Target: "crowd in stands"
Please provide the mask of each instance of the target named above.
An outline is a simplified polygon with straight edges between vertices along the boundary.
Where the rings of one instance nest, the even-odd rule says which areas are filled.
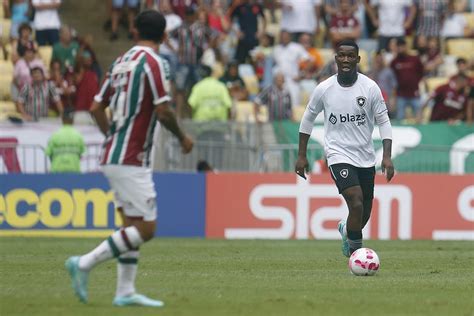
[[[130,42],[134,39],[133,20],[139,10],[158,9],[167,19],[167,36],[160,48],[160,55],[168,61],[171,71],[173,103],[179,117],[203,121],[245,120],[250,121],[299,120],[315,85],[336,73],[334,46],[343,39],[355,39],[360,47],[361,62],[359,70],[377,82],[381,88],[392,119],[420,123],[429,121],[472,122],[474,118],[474,1],[460,0],[303,0],[260,1],[254,0],[107,0],[106,4],[108,15],[104,20],[104,29],[109,32],[111,42],[121,38],[120,25],[124,25]],[[65,107],[86,114],[103,76],[89,36],[81,36],[66,25],[61,25],[59,13],[61,0],[3,0],[3,21],[9,21],[10,31],[0,28],[3,56],[0,66],[3,78],[6,69],[11,69],[9,98],[15,103],[24,120],[36,120],[43,116],[60,115]],[[251,113],[243,117],[235,113],[244,108],[251,108]]]

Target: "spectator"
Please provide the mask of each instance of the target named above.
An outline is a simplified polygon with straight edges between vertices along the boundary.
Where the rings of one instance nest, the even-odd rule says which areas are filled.
[[[45,67],[41,59],[36,56],[36,49],[34,44],[31,40],[25,47],[24,57],[18,60],[14,67],[13,79],[12,90],[12,100],[16,101],[19,93],[23,87],[31,83],[32,79],[31,74],[31,69],[34,67],[38,67],[43,69],[43,72],[45,72]]]
[[[164,16],[166,20],[166,29],[167,35],[160,46],[159,50],[159,54],[169,62],[170,68],[171,83],[173,83],[176,70],[178,66],[178,48],[177,31],[183,23],[183,21],[181,17],[174,13],[169,2],[170,1],[161,1],[159,7],[160,11]]]
[[[411,105],[417,118],[420,114],[421,108],[419,92],[419,84],[423,76],[423,65],[419,57],[410,55],[407,52],[407,47],[405,39],[399,39],[397,42],[397,46],[398,50],[397,55],[390,65],[396,76],[398,84],[397,91],[397,100],[396,104],[397,110],[397,119],[400,120],[405,119],[405,109],[407,105]]]
[[[56,173],[75,173],[80,172],[80,160],[85,151],[85,146],[83,137],[80,132],[73,127],[73,113],[72,109],[67,108],[62,116],[63,126],[50,137],[46,150],[46,155],[51,159],[51,172]]]
[[[466,123],[470,125],[472,125],[474,120],[474,86],[472,83],[470,86],[470,90],[469,94],[467,107],[466,110]]]
[[[474,78],[470,76],[469,75],[469,66],[467,60],[464,58],[459,58],[456,60],[457,72],[457,73],[450,78],[450,81],[455,80],[457,76],[467,76],[469,80],[469,86],[474,87]]]
[[[238,65],[235,61],[228,64],[227,69],[223,77],[220,78],[220,81],[225,84],[229,91],[230,95],[232,99],[241,101],[246,100],[248,96],[248,92],[246,88],[245,83],[239,75],[238,70]]]
[[[164,2],[168,1],[169,2],[174,13],[181,17],[183,19],[185,19],[186,13],[189,9],[190,10],[194,12],[198,10],[199,6],[199,1],[197,0],[163,0]]]
[[[29,0],[13,0],[11,7],[11,25],[10,36],[12,40],[18,40],[19,36],[19,29],[21,25],[25,23],[28,24],[29,22],[29,12],[30,14]]]
[[[434,103],[431,114],[430,121],[447,121],[451,124],[459,120],[466,119],[468,100],[467,92],[468,84],[468,78],[463,75],[459,75],[452,81],[437,88],[424,106],[425,108],[429,102],[433,102]]]
[[[438,69],[441,64],[443,64],[443,59],[439,43],[439,39],[436,37],[432,37],[428,39],[426,52],[419,55],[423,65],[425,73],[424,73],[426,77],[433,77],[438,76]]]
[[[291,34],[294,41],[298,41],[302,33],[307,33],[313,36],[319,33],[319,27],[321,15],[321,0],[283,0],[278,2],[280,2],[282,10],[281,23],[281,29],[287,30]]]
[[[59,96],[53,83],[46,80],[43,69],[40,67],[35,67],[31,69],[32,82],[24,86],[21,91],[17,101],[17,109],[24,119],[28,121],[37,121],[42,117],[47,117],[48,115],[50,103],[53,102],[58,112],[61,116],[63,112],[63,107]]]
[[[338,42],[347,39],[357,40],[361,34],[361,28],[357,19],[353,15],[351,8],[351,0],[341,0],[338,13],[337,13],[331,18],[330,31],[330,36],[332,43],[333,48],[335,48]]]
[[[444,14],[446,10],[445,0],[414,0],[414,3],[417,9],[416,35],[423,35],[429,37],[439,37],[444,18]]]
[[[192,119],[196,122],[206,123],[201,125],[197,137],[198,141],[205,142],[216,142],[222,147],[215,148],[210,152],[204,149],[207,147],[198,148],[197,154],[200,159],[206,160],[218,167],[222,167],[224,153],[222,145],[225,139],[225,132],[227,129],[227,124],[222,124],[230,119],[231,114],[232,100],[226,87],[222,82],[211,76],[212,70],[209,66],[202,66],[201,70],[203,79],[194,86],[188,101],[193,111]]]
[[[259,45],[250,52],[250,56],[252,57],[253,63],[258,80],[264,81],[266,78],[265,74],[271,72],[272,65],[273,61],[272,59],[274,46],[274,38],[270,33],[266,33],[261,36],[259,41]]]
[[[32,34],[33,32],[31,27],[28,23],[24,23],[20,25],[18,30],[19,36],[17,40],[13,41],[12,46],[12,60],[15,64],[19,58],[24,57],[26,48],[32,42],[36,51],[38,47],[36,42],[32,41]]]
[[[233,1],[227,13],[229,20],[236,19],[239,27],[238,38],[239,38],[236,51],[235,58],[239,63],[245,63],[249,56],[249,52],[258,45],[258,35],[264,33],[266,28],[266,22],[262,6],[253,0],[240,0],[236,1]],[[262,20],[263,29],[259,32],[258,28],[258,20],[259,16]]]
[[[330,17],[336,15],[340,12],[341,0],[323,0],[324,4],[324,12]],[[350,0],[350,14],[353,15],[357,12],[359,5],[358,0]]]
[[[373,61],[373,66],[371,71],[367,75],[377,83],[380,88],[388,109],[391,117],[393,116],[395,109],[395,104],[397,89],[397,80],[395,74],[391,68],[387,66],[383,55],[380,51],[375,54]]]
[[[281,73],[277,73],[274,77],[274,84],[266,88],[256,97],[254,101],[255,115],[258,121],[259,115],[260,107],[265,106],[268,110],[269,120],[274,121],[287,120],[292,118],[292,105],[290,93],[288,91],[285,87],[285,76]]]
[[[74,98],[76,94],[76,87],[74,84],[72,74],[68,72],[64,75],[61,70],[61,62],[58,60],[53,60],[51,63],[50,76],[50,80],[56,88],[56,93],[60,96],[62,104],[66,108],[72,108],[74,104]]]
[[[91,34],[86,34],[85,36],[81,37],[78,38],[79,49],[76,55],[76,64],[81,61],[82,57],[86,52],[90,54],[92,62],[92,67],[91,65],[92,70],[96,73],[99,83],[102,77],[102,69],[97,59],[96,54],[93,48],[93,38]]]
[[[76,60],[77,53],[79,49],[79,44],[75,41],[72,38],[71,30],[69,26],[63,25],[61,28],[60,37],[60,41],[53,46],[52,60],[59,60],[61,63],[61,72],[65,73],[74,69]]]
[[[321,69],[324,64],[322,57],[317,48],[313,47],[312,43],[312,39],[310,34],[302,33],[299,39],[299,42],[307,51],[311,58],[300,63],[300,68],[304,70],[305,74],[315,75],[317,71]]]
[[[219,33],[220,34],[226,33],[229,30],[230,26],[230,22],[224,12],[221,1],[219,0],[212,0],[212,5],[208,13],[208,24],[210,28],[214,31]]]
[[[378,29],[379,39],[378,46],[378,50],[388,49],[388,43],[391,38],[403,39],[405,35],[405,30],[411,27],[416,15],[416,8],[413,4],[413,0],[371,0],[369,6],[367,6],[368,13],[373,23]],[[405,20],[405,9],[409,9],[409,15]]]
[[[277,69],[284,75],[286,84],[291,96],[293,106],[299,105],[299,87],[298,82],[300,78],[299,67],[300,63],[304,61],[311,60],[311,57],[302,45],[298,43],[291,42],[291,37],[290,33],[283,29],[280,34],[281,38],[280,44],[275,47],[274,52],[274,58]]]
[[[189,112],[185,105],[186,94],[199,79],[198,70],[204,50],[208,47],[209,41],[212,35],[210,30],[207,26],[207,19],[200,13],[201,19],[196,21],[196,13],[192,8],[187,8],[186,17],[183,24],[178,30],[178,52],[179,62],[176,74],[176,87],[177,91],[176,98],[178,115],[181,117],[190,117]]]
[[[131,39],[133,38],[133,30],[134,20],[135,16],[139,9],[139,0],[112,0],[111,27],[111,35],[110,40],[113,41],[118,39],[118,28],[120,17],[126,5],[127,6],[128,20],[128,38]]]
[[[83,51],[75,70],[75,81],[77,88],[77,94],[75,100],[74,108],[76,112],[82,112],[80,111],[88,112],[89,110],[95,95],[98,91],[99,85],[99,80],[96,73],[93,69],[93,63],[92,56],[88,50]]]
[[[33,24],[36,32],[36,40],[40,46],[47,45],[53,45],[59,41],[59,30],[61,25],[58,10],[61,5],[61,0],[31,0],[35,11]]]
[[[192,91],[188,101],[193,111],[193,115],[192,117],[194,121],[202,122],[209,121],[227,121],[230,116],[230,110],[232,105],[232,101],[226,86],[225,84],[216,79],[211,76],[212,70],[207,66],[202,66],[203,79],[196,84],[192,89]]]
[[[388,45],[388,49],[386,50],[382,50],[384,53],[384,59],[386,64],[389,65],[391,64],[392,60],[396,57],[398,49],[397,46],[397,40],[396,38],[392,38],[389,42]]]
[[[456,12],[454,7],[455,1],[453,0],[448,1],[448,7],[445,19],[444,19],[441,31],[441,36],[446,39],[455,38],[461,38],[465,36],[470,36],[469,31],[468,24],[465,18],[462,13]]]

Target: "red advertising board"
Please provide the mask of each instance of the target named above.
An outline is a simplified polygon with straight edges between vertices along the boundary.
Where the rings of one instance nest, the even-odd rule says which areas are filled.
[[[209,174],[207,178],[206,217],[206,236],[212,238],[321,239],[339,239],[339,234],[336,227],[339,220],[347,217],[347,207],[328,174],[313,176],[307,181],[298,178],[293,174],[259,174],[227,173],[225,174]],[[404,174],[395,176],[391,183],[387,183],[382,175],[377,175],[374,196],[374,203],[371,220],[364,230],[364,237],[374,239],[474,239],[474,179],[473,175],[465,176]]]

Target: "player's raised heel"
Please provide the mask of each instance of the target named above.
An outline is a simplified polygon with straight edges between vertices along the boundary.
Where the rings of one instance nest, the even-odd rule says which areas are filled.
[[[144,295],[140,294],[133,294],[129,296],[115,297],[113,301],[113,305],[118,306],[138,306],[159,307],[163,307],[164,305],[163,301],[156,300],[149,298]]]
[[[88,271],[83,271],[79,269],[79,256],[73,256],[75,257],[70,257],[65,261],[65,266],[68,271],[72,281],[72,286],[75,292],[76,296],[78,296],[79,300],[84,303],[87,303],[88,299],[87,285],[88,277]]]
[[[350,251],[349,244],[347,240],[346,232],[345,225],[346,227],[346,222],[345,220],[341,220],[338,224],[338,231],[340,232],[342,239],[342,244],[341,248],[342,252],[345,257],[350,257]]]

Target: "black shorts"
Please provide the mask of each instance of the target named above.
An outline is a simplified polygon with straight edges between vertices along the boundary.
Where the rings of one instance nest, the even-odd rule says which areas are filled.
[[[369,199],[373,199],[375,170],[375,167],[365,168],[361,168],[345,163],[336,164],[329,166],[331,176],[335,182],[340,194],[346,189],[353,186],[360,186],[362,190],[364,200]]]

